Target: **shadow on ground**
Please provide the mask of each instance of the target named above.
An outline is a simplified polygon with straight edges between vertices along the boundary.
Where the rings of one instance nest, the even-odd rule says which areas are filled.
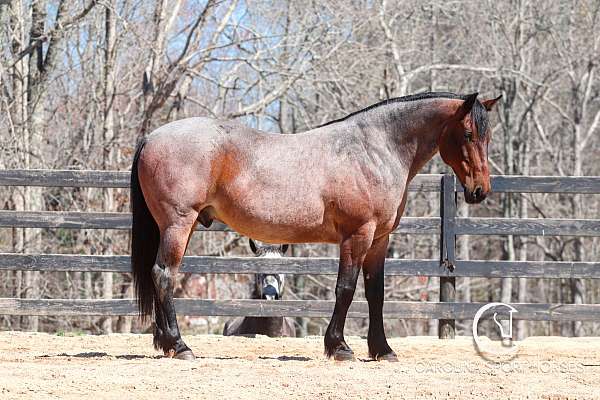
[[[96,358],[110,358],[130,360],[139,359],[158,359],[163,357],[159,355],[157,356],[151,356],[135,354],[119,355],[110,355],[105,352],[83,352],[75,354],[62,353],[54,355],[43,355],[36,357],[39,358],[68,357],[77,358],[87,358],[91,359]]]

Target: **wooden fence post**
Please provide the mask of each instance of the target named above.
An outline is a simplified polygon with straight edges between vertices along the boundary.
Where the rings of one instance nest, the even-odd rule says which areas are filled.
[[[443,175],[441,185],[440,207],[441,227],[440,250],[440,259],[441,267],[451,271],[454,269],[455,257],[455,233],[456,203],[456,185],[454,175]],[[455,302],[455,277],[440,277],[440,302]],[[455,319],[440,319],[438,322],[438,334],[440,339],[453,339],[455,336]]]

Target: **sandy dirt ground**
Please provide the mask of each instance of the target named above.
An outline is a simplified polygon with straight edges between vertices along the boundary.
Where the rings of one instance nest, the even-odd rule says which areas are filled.
[[[583,399],[600,398],[600,338],[550,338],[532,337],[519,344],[519,354],[511,361],[500,364],[490,363],[477,354],[469,337],[444,342],[432,337],[393,338],[389,341],[400,357],[399,363],[367,361],[366,339],[353,337],[347,339],[357,355],[358,361],[341,363],[328,360],[322,355],[322,337],[312,337],[300,339],[240,338],[201,335],[184,337],[199,358],[194,361],[182,361],[163,358],[152,348],[150,335],[64,336],[0,331],[0,399],[22,398],[43,399],[51,398],[140,399],[365,399],[425,399],[429,398],[472,399],[539,399]]]

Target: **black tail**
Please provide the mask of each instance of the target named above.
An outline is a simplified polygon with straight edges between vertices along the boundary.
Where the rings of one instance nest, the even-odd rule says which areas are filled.
[[[137,298],[140,314],[143,318],[152,314],[154,306],[155,289],[151,273],[157,255],[160,238],[159,228],[148,208],[144,197],[140,187],[138,175],[138,160],[146,141],[144,137],[138,144],[132,165],[131,178],[130,200],[133,218],[132,225],[131,262]]]

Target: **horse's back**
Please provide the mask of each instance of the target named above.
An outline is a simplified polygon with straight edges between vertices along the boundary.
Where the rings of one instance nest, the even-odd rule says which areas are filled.
[[[161,142],[170,142],[171,146],[176,147],[190,144],[190,142],[198,143],[205,139],[209,139],[212,137],[218,136],[219,132],[217,128],[218,120],[206,117],[191,117],[170,122],[157,128],[146,137],[146,143]]]

